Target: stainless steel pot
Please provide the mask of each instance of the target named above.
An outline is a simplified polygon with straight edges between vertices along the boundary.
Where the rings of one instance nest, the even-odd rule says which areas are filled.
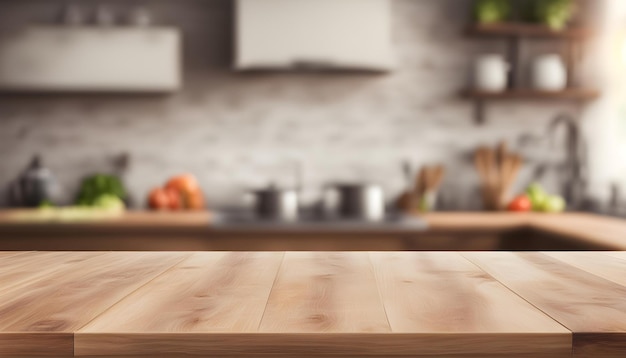
[[[379,221],[384,219],[385,215],[385,200],[383,190],[379,186],[370,184],[360,184],[337,184],[327,187],[324,197],[324,206],[326,215],[346,219],[350,219],[370,221]]]
[[[255,209],[257,216],[263,219],[282,221],[294,221],[298,219],[299,209],[298,193],[292,189],[282,189],[275,186],[269,186],[268,188],[251,191],[255,198]]]

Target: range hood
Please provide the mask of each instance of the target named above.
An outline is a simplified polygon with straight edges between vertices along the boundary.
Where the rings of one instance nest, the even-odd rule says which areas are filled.
[[[142,92],[173,92],[181,86],[181,71],[180,50],[181,36],[178,29],[159,27],[142,28],[122,27],[103,28],[97,27],[67,27],[30,27],[15,31],[0,34],[0,91],[31,92],[122,92],[127,93]]]
[[[306,69],[334,69],[388,71],[394,66],[391,42],[391,7],[390,0],[236,0],[236,41],[235,68],[239,70],[248,70],[269,69],[273,70]]]

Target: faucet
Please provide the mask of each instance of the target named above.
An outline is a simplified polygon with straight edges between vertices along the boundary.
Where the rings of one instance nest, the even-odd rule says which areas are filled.
[[[562,181],[563,189],[563,196],[569,204],[571,208],[577,209],[581,209],[584,203],[587,183],[587,167],[586,144],[581,134],[580,129],[574,117],[567,114],[560,114],[551,121],[549,128],[548,133],[552,140],[555,132],[559,127],[564,126],[566,130],[565,146],[566,154],[566,158],[563,164],[563,172],[564,177]]]

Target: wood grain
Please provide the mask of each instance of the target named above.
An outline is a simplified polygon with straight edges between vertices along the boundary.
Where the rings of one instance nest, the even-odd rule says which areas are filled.
[[[130,295],[85,327],[80,332],[204,332],[250,332],[258,329],[283,253],[269,252],[205,252],[196,253],[150,283]]]
[[[18,291],[14,291],[0,302],[0,330],[18,332],[72,332],[81,327],[128,294],[182,260],[188,254],[158,253],[118,253],[104,254],[85,261],[75,263],[72,272],[54,272],[45,279],[23,287]],[[66,253],[67,256],[74,256],[74,253]]]
[[[434,332],[462,334],[474,338],[474,344],[462,348],[467,353],[485,354],[490,353],[510,354],[523,353],[550,354],[554,356],[568,356],[571,346],[571,335],[569,331],[519,297],[457,253],[447,252],[435,253],[405,252],[401,253],[372,253],[371,255],[388,318],[394,333],[418,332],[426,334]],[[455,339],[442,342],[442,349],[450,349],[461,342]],[[526,343],[518,346],[503,343],[510,339]],[[502,351],[496,350],[495,341],[502,343]],[[551,339],[538,339],[538,333],[549,333],[543,336]]]
[[[101,338],[102,334],[121,332],[135,333],[126,338],[125,354],[161,354],[163,350],[184,351],[187,346],[176,346],[176,340],[164,342],[165,337],[179,337],[186,345],[197,340],[201,346],[216,333],[233,332],[245,333],[257,331],[275,278],[284,253],[268,252],[208,252],[195,254],[155,280],[125,298],[77,333],[75,352],[79,354],[118,354],[121,342],[109,342]],[[167,335],[174,331],[176,335]]]
[[[103,253],[97,252],[77,252],[70,255],[62,252],[29,252],[18,256],[14,256],[0,261],[0,294],[0,299],[4,296],[11,294],[15,290],[19,290],[32,284],[39,280],[43,280],[47,279],[52,275],[58,272],[73,273],[77,264],[98,256],[103,255]]]
[[[292,332],[327,333],[389,332],[390,328],[378,292],[374,275],[367,252],[290,252],[285,254],[284,260],[271,293],[260,328],[260,332]]]
[[[616,333],[574,333],[573,353],[573,357],[578,358],[624,358],[626,355],[626,343],[624,334]]]
[[[68,357],[73,356],[73,344],[74,338],[72,333],[43,333],[39,332],[21,333],[14,333],[0,332],[0,357],[6,358],[27,356],[54,357]]]
[[[626,260],[617,257],[613,255],[594,252],[546,252],[545,255],[549,256],[588,272],[624,286],[626,286]]]
[[[626,340],[626,287],[592,274],[540,253],[525,252],[521,253],[498,252],[488,253],[464,253],[463,255],[471,260],[519,295],[558,321],[574,333],[574,347],[590,347],[597,346],[597,342],[610,333],[613,342],[623,342],[612,347],[606,346],[593,357],[615,357],[617,353],[623,355],[626,348],[623,344]],[[580,356],[580,348],[574,351],[576,357]]]
[[[501,351],[525,352],[512,357],[555,358],[571,356],[571,343],[568,347],[567,355],[560,355],[560,347],[556,346],[554,334],[508,335],[496,335],[489,333],[479,335],[428,333],[420,334],[358,333],[247,333],[231,334],[227,333],[199,334],[176,334],[172,333],[154,334],[135,334],[131,333],[103,334],[85,333],[94,336],[86,340],[77,339],[75,348],[76,356],[151,356],[158,352],[163,357],[177,354],[213,357],[298,357],[304,356],[317,357],[363,357],[372,356],[385,357],[408,356],[417,358],[430,357],[502,357]],[[527,347],[530,338],[536,339],[538,344],[546,346],[545,353],[539,353]],[[476,354],[472,353],[484,349],[484,341],[491,339],[493,352]],[[102,347],[108,347],[103,352]]]
[[[455,252],[410,252],[405,253],[371,253],[381,292],[393,332],[544,332],[569,333],[566,329],[513,293],[489,275]]]
[[[550,253],[522,252],[477,252],[471,253],[435,252],[256,252],[143,253],[139,252],[87,253],[33,252],[5,255],[0,252],[0,357],[69,357],[73,355],[96,357],[157,357],[182,358],[188,355],[218,357],[348,357],[367,356],[390,357],[508,358],[609,357],[623,357],[626,350],[626,287],[620,273],[625,272],[626,252]],[[8,293],[1,289],[11,287]]]

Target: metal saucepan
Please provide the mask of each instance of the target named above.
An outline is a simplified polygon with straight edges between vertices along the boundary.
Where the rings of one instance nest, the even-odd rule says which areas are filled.
[[[382,188],[376,185],[359,183],[345,183],[331,185],[326,188],[323,201],[326,216],[332,216],[344,219],[350,219],[370,221],[379,221],[384,219],[385,215],[385,200]]]
[[[264,189],[254,190],[250,192],[254,195],[255,209],[257,216],[263,219],[282,221],[294,221],[298,219],[299,209],[299,205],[298,194],[296,190],[279,188],[274,185],[271,185]]]

